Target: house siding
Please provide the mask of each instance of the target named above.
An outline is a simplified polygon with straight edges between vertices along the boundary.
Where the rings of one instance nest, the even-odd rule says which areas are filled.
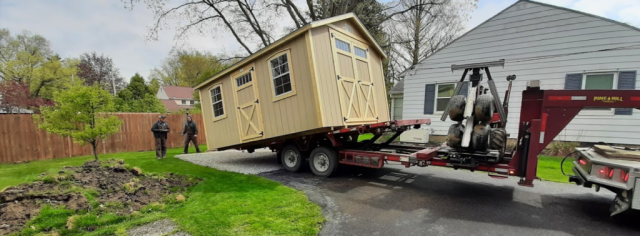
[[[433,135],[446,135],[449,126],[455,122],[448,120],[444,122],[440,121],[441,112],[430,115],[424,115],[425,84],[454,82],[460,79],[461,71],[451,72],[450,65],[455,64],[463,64],[506,59],[505,68],[493,67],[491,72],[502,100],[508,84],[505,80],[506,76],[514,74],[518,77],[513,84],[509,107],[507,130],[513,138],[517,135],[522,94],[529,80],[540,80],[542,89],[564,90],[566,75],[606,71],[620,72],[625,71],[640,71],[640,49],[636,46],[640,40],[640,31],[611,21],[567,10],[527,1],[520,1],[471,31],[420,63],[414,70],[410,71],[405,79],[403,113],[403,119],[431,118]],[[615,115],[611,114],[589,115],[582,111],[554,140],[589,142],[600,142],[630,144],[640,144],[640,135],[634,134],[640,132],[640,110],[634,110],[631,115]],[[637,47],[621,50],[595,52],[599,50],[629,46],[633,45]],[[550,55],[563,55],[543,59],[538,57]],[[636,78],[636,89],[640,86]],[[483,83],[486,88],[486,74]]]

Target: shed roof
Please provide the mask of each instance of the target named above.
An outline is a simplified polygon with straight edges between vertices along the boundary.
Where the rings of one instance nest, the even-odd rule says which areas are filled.
[[[198,89],[211,82],[221,77],[226,75],[254,59],[283,44],[290,41],[296,37],[303,34],[310,29],[326,25],[332,24],[332,23],[344,20],[352,20],[365,33],[366,40],[373,44],[373,48],[384,58],[388,57],[384,52],[373,37],[354,13],[350,13],[345,14],[312,22],[279,39],[275,42],[234,64],[228,68],[222,71],[210,78],[195,86],[194,89]]]
[[[170,99],[173,98],[193,99],[193,93],[194,89],[190,87],[170,86],[163,86],[163,88],[166,94]]]

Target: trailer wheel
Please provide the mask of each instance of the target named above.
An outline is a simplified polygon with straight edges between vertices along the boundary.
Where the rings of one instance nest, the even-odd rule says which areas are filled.
[[[471,142],[471,147],[476,151],[486,151],[489,147],[490,133],[490,128],[488,125],[478,124],[479,125],[475,125],[472,133]]]
[[[323,146],[319,146],[314,149],[310,154],[309,163],[310,168],[314,175],[324,177],[328,177],[335,173],[338,165],[338,161],[336,151],[332,148]]]
[[[503,129],[493,128],[495,129],[491,129],[490,139],[490,143],[489,148],[492,149],[500,150],[502,153],[506,145],[507,139],[507,135],[505,130]]]
[[[464,111],[466,104],[466,97],[463,95],[456,95],[451,98],[449,102],[449,118],[453,121],[462,121],[464,118]]]
[[[492,95],[488,94],[484,94],[479,96],[478,96],[474,104],[474,117],[475,121],[479,121],[483,124],[490,121],[493,117],[494,109],[493,99]]]
[[[452,124],[449,129],[447,139],[447,145],[450,147],[457,148],[461,147],[461,143],[463,135],[464,129],[464,125],[460,124]]]
[[[293,172],[298,172],[301,168],[302,165],[304,161],[302,154],[296,146],[292,144],[287,144],[282,150],[281,154],[282,164],[284,168],[288,171]]]

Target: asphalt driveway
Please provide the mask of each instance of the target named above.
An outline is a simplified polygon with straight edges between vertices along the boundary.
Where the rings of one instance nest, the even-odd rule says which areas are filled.
[[[406,168],[396,165],[388,165],[379,170],[360,168],[343,168],[335,178],[319,178],[306,171],[299,173],[290,173],[283,170],[272,170],[258,174],[305,192],[310,199],[320,205],[327,220],[320,234],[325,235],[617,235],[640,235],[640,214],[634,214],[627,220],[620,222],[611,220],[608,215],[608,207],[614,195],[603,188],[601,192],[569,184],[536,181],[534,188],[517,186],[518,178],[494,179],[481,173],[433,167],[422,168],[418,167]],[[225,160],[225,166],[230,163],[226,155],[239,155],[222,152],[190,157],[185,159],[206,159],[209,166],[216,168],[216,159]],[[257,155],[244,153],[242,160],[237,163],[241,166],[252,158],[264,162],[275,161],[275,154],[262,153]]]

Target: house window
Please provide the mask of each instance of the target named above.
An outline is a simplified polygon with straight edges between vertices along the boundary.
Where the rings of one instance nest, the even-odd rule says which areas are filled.
[[[186,104],[186,100],[182,100],[182,103],[183,105]]]
[[[270,60],[271,75],[272,77],[275,95],[276,97],[285,94],[292,92],[293,89],[289,67],[288,52],[283,54],[275,58]]]
[[[336,48],[350,53],[351,52],[350,48],[350,44],[341,40],[336,38],[335,41]]]
[[[196,104],[195,103],[194,100],[191,100],[190,103],[192,105]]]
[[[237,87],[239,87],[243,85],[252,81],[251,73],[247,73],[237,78],[236,79]]]
[[[354,51],[355,55],[366,59],[367,57],[367,51],[364,49],[362,49],[356,46],[354,46]]]
[[[224,111],[222,99],[221,89],[221,85],[219,85],[210,90],[210,93],[212,102],[214,117],[220,117],[224,115]]]
[[[436,97],[435,102],[436,112],[443,112],[446,108],[448,103],[454,92],[455,86],[455,84],[437,84],[436,92]]]
[[[617,73],[596,73],[594,74],[584,74],[582,84],[582,90],[610,90],[615,88],[617,76]],[[589,113],[589,111],[603,111],[607,113],[614,111],[610,108],[586,107],[582,109],[585,110]]]

